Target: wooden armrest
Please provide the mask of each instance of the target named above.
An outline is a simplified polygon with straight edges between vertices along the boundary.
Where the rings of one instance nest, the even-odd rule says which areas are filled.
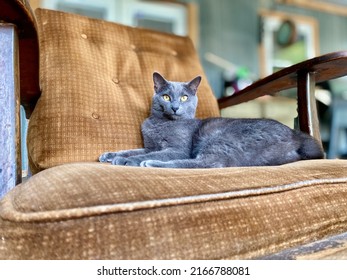
[[[300,130],[305,131],[320,141],[319,126],[314,94],[315,83],[325,81],[347,75],[347,51],[341,51],[323,55],[318,57],[313,58],[283,69],[269,76],[254,83],[242,90],[229,97],[222,98],[218,101],[220,109],[233,105],[239,104],[265,95],[274,94],[280,91],[297,87],[298,103],[298,110]]]
[[[26,111],[27,117],[29,117],[40,95],[39,80],[39,51],[37,30],[35,17],[29,5],[27,0],[0,0],[0,21],[1,25],[8,24],[13,24],[16,28],[18,36],[19,54],[20,59],[19,63],[20,77],[20,91],[21,103],[24,107]]]
[[[262,96],[276,93],[283,90],[293,88],[298,86],[298,77],[300,73],[315,73],[315,82],[321,82],[347,75],[347,51],[336,52],[327,54],[307,60],[281,70],[254,83],[242,90],[237,92],[233,95],[219,99],[218,102],[221,109],[233,105],[239,104]]]

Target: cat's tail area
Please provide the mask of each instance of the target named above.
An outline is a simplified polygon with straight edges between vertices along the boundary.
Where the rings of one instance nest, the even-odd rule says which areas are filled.
[[[298,131],[294,130],[294,132],[301,141],[300,140],[301,144],[297,151],[300,156],[302,160],[315,159],[323,159],[324,157],[324,151],[320,143],[315,139],[309,135],[300,131]]]

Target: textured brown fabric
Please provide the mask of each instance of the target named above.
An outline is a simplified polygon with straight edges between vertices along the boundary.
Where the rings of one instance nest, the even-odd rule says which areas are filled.
[[[256,258],[347,230],[347,161],[331,160],[301,161],[300,162],[274,167],[256,167],[213,169],[155,169],[113,166],[99,163],[80,163],[68,164],[48,169],[37,174],[26,183],[18,186],[5,197],[0,206],[0,258],[49,259],[218,259],[229,258]]]
[[[80,161],[95,161],[102,152],[142,147],[140,125],[149,113],[153,91],[152,72],[158,71],[171,80],[187,81],[198,75],[203,75],[203,80],[198,92],[199,102],[197,116],[202,118],[219,115],[217,103],[205,77],[191,39],[162,33],[124,26],[112,23],[60,12],[40,9],[36,11],[39,32],[40,52],[40,78],[42,94],[30,120],[28,135],[28,151],[32,169],[34,173],[41,170],[64,163]]]

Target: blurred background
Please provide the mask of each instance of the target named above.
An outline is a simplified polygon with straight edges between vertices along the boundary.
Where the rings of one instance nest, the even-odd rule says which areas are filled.
[[[166,1],[124,0],[29,0],[33,9],[39,7],[64,11],[134,26],[139,26],[191,37],[200,56],[201,61],[210,84],[217,98],[232,94],[257,80],[283,68],[312,57],[335,51],[347,50],[346,32],[347,28],[347,0],[188,0]],[[341,78],[317,85],[316,94],[318,105],[322,139],[328,158],[344,158],[347,154],[347,78]],[[297,116],[296,107],[295,92],[289,91],[262,98],[223,110],[222,115],[226,117],[263,117],[276,119],[291,127],[295,126],[293,119]]]

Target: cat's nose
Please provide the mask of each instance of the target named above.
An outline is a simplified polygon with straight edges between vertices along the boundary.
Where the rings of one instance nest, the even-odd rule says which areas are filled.
[[[171,108],[174,112],[175,114],[176,112],[179,108],[179,106],[176,106],[172,105]]]

